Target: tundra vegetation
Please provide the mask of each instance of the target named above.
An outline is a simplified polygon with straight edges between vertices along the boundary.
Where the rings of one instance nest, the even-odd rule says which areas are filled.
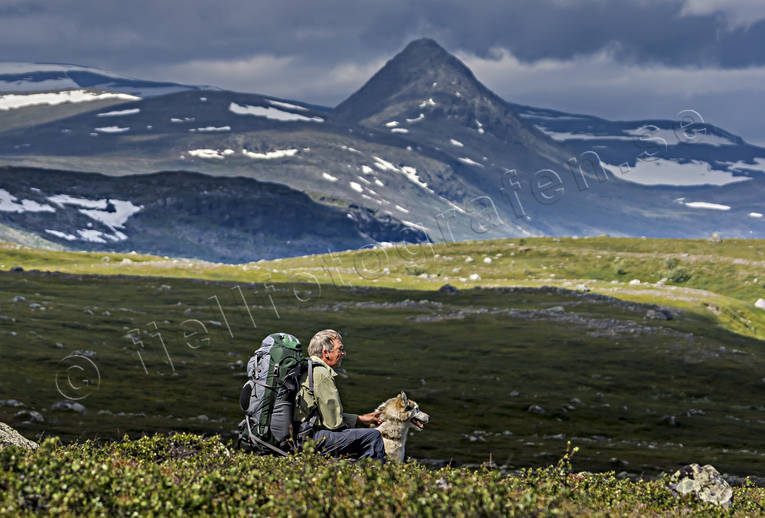
[[[622,495],[608,500],[640,515],[639,495],[652,495],[645,512],[661,512],[660,485],[629,484],[624,478],[655,477],[692,462],[713,464],[722,474],[761,476],[763,427],[765,311],[753,306],[762,295],[765,243],[754,240],[671,240],[592,238],[538,238],[396,247],[233,265],[141,255],[44,251],[12,245],[0,246],[0,269],[22,266],[25,272],[0,272],[0,393],[22,406],[0,406],[0,419],[36,441],[57,435],[64,443],[42,447],[63,456],[111,448],[109,441],[155,433],[217,434],[226,442],[239,421],[238,396],[247,359],[264,335],[279,330],[295,333],[304,343],[316,329],[331,327],[342,331],[348,351],[339,388],[348,411],[367,411],[402,389],[433,417],[424,432],[410,437],[406,452],[414,458],[463,466],[494,463],[499,473],[455,471],[454,478],[473,480],[479,492],[515,469],[553,467],[569,441],[582,449],[571,460],[574,471],[617,473],[568,480]],[[379,472],[411,489],[391,495],[372,485],[367,494],[417,505],[423,491],[416,480],[449,477],[412,464]],[[600,512],[568,502],[544,479],[536,479],[529,502],[568,512]],[[284,474],[300,469],[295,460],[242,459],[243,465],[281,463]],[[510,491],[516,504],[528,494],[515,477],[495,494]],[[352,481],[372,468],[340,463]],[[73,386],[80,406],[56,405]],[[447,282],[459,290],[438,291]],[[73,371],[72,362],[89,359]],[[327,477],[336,469],[328,460]],[[179,474],[178,487],[188,486]],[[561,487],[573,494],[572,483]]]
[[[52,515],[112,516],[183,515],[224,516],[260,515],[275,516],[431,516],[615,516],[750,516],[762,513],[765,502],[765,491],[748,482],[734,490],[733,506],[725,510],[692,498],[678,499],[671,495],[665,478],[653,481],[618,480],[612,472],[593,474],[572,472],[570,447],[557,462],[546,467],[524,469],[509,475],[486,466],[472,469],[451,467],[431,468],[415,463],[381,465],[373,461],[355,463],[321,457],[309,448],[290,458],[260,457],[233,450],[216,436],[205,438],[190,433],[170,436],[160,435],[98,445],[90,441],[66,446],[55,439],[48,439],[34,452],[10,447],[0,452],[0,489],[0,513],[31,517],[42,512]]]

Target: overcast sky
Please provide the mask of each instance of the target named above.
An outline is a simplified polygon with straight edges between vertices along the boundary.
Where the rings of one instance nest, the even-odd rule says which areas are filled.
[[[348,96],[412,39],[429,36],[463,60],[486,85],[508,101],[620,119],[673,118],[683,109],[696,109],[705,120],[763,145],[765,138],[765,0],[487,0],[468,3],[463,0],[350,0],[284,0],[277,2],[250,0],[54,0],[0,0],[0,61],[64,62],[98,67],[141,78],[213,85],[229,89],[262,93],[332,106]]]

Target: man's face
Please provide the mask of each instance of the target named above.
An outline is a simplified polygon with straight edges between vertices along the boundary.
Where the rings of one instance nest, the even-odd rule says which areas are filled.
[[[329,366],[333,368],[339,367],[345,354],[344,347],[340,339],[341,338],[334,338],[333,341],[334,346],[332,352],[322,351],[322,360]]]

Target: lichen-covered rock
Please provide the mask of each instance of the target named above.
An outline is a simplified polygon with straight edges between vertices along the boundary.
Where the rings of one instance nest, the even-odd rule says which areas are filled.
[[[39,446],[35,442],[27,439],[20,434],[14,429],[4,423],[0,422],[0,450],[11,445],[31,449],[35,449]]]
[[[706,465],[702,467],[697,464],[690,464],[677,471],[673,476],[669,486],[670,490],[677,496],[686,496],[692,493],[702,501],[722,506],[727,508],[732,504],[733,491],[730,485],[725,481],[720,473],[712,465]]]

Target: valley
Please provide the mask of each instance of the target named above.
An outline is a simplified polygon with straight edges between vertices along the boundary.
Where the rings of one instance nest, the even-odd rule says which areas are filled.
[[[471,464],[492,460],[506,469],[550,464],[569,440],[581,447],[575,468],[596,471],[613,469],[631,476],[654,474],[690,460],[712,463],[724,472],[741,475],[756,473],[762,457],[758,444],[763,428],[763,317],[751,299],[761,292],[762,242],[543,238],[536,239],[406,246],[234,265],[227,265],[130,254],[104,254],[42,251],[6,244],[0,253],[1,268],[24,264],[25,272],[2,272],[0,323],[3,365],[14,365],[0,381],[2,393],[22,406],[0,406],[0,418],[34,439],[39,431],[71,439],[108,439],[175,430],[230,435],[240,420],[237,399],[247,359],[263,335],[279,329],[294,333],[304,342],[317,328],[334,327],[342,332],[349,352],[340,381],[343,402],[350,411],[367,409],[403,389],[434,417],[426,429],[410,438],[408,453],[416,458]],[[25,410],[39,413],[45,421],[35,422]],[[82,404],[68,409],[59,400]],[[447,282],[457,288],[439,290]]]

